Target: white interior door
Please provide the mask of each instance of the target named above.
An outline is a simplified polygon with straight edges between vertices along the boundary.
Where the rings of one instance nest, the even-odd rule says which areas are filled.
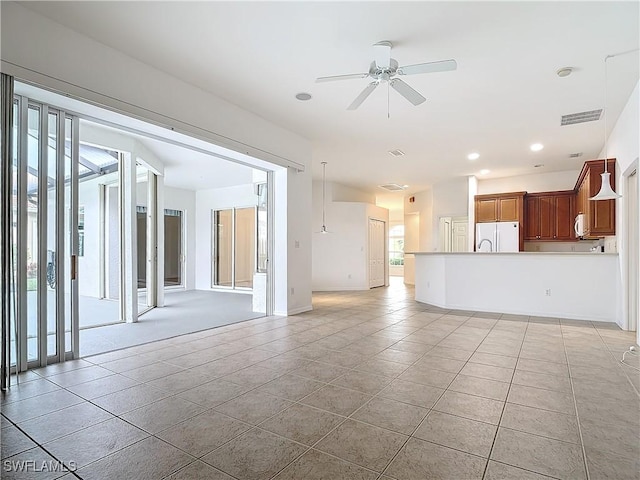
[[[456,252],[466,252],[468,243],[468,221],[466,218],[462,220],[454,220],[452,223],[452,230],[451,251]]]
[[[369,284],[370,288],[385,286],[385,250],[386,246],[385,231],[385,222],[379,220],[369,219]]]
[[[439,229],[440,251],[443,252],[452,252],[452,221],[451,217],[441,217],[439,224]]]

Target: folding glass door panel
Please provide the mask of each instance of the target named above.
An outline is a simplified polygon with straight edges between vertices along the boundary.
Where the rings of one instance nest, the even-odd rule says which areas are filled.
[[[138,316],[142,315],[157,305],[156,299],[157,271],[156,265],[157,249],[157,209],[156,178],[155,174],[139,162],[136,166],[136,241],[137,259],[136,266],[137,286]]]
[[[234,211],[232,209],[214,211],[213,215],[213,286],[233,288],[233,251],[234,247],[233,242],[234,238],[233,231],[233,223]]]
[[[13,171],[15,188],[12,197],[14,216],[13,236],[14,260],[13,272],[16,288],[16,310],[11,357],[18,370],[23,371],[29,366],[36,366],[78,356],[77,314],[72,297],[76,294],[75,271],[75,257],[77,250],[77,213],[73,206],[77,190],[77,118],[22,96],[16,96],[14,103],[14,129],[15,143]]]

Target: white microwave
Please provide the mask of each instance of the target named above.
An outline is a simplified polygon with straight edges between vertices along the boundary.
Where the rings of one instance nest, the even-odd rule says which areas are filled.
[[[574,226],[576,237],[583,237],[585,233],[585,229],[584,220],[585,215],[583,214],[578,214],[575,219]]]

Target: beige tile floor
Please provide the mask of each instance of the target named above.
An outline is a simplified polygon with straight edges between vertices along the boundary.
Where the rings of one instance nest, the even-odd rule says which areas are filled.
[[[314,311],[293,317],[259,319],[56,365],[24,374],[21,384],[2,397],[2,478],[165,479],[259,480],[368,479],[422,480],[427,479],[638,479],[640,468],[640,383],[637,371],[617,363],[635,336],[613,325],[546,318],[442,310],[412,301],[413,291],[400,284],[365,292],[314,294]],[[6,471],[20,460],[55,461],[78,467],[74,473]],[[638,357],[627,359],[638,367]]]

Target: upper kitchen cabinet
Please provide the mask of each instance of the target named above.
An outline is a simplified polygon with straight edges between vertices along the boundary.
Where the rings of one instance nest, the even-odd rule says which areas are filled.
[[[522,222],[524,215],[523,216],[524,203],[523,199],[526,192],[515,192],[511,193],[499,194],[475,195],[475,221],[478,223],[512,221]]]
[[[585,162],[575,187],[577,193],[577,198],[576,213],[584,213],[585,238],[592,238],[615,235],[615,200],[606,200],[592,201],[588,199],[594,196],[599,192],[601,185],[601,175],[604,171],[604,160],[593,160]],[[607,159],[608,170],[611,174],[610,179],[612,188],[615,189],[615,159]]]
[[[525,222],[525,240],[558,241],[571,241],[575,240],[574,228],[575,204],[576,195],[574,191],[560,191],[558,192],[550,192],[527,194],[525,198]]]

